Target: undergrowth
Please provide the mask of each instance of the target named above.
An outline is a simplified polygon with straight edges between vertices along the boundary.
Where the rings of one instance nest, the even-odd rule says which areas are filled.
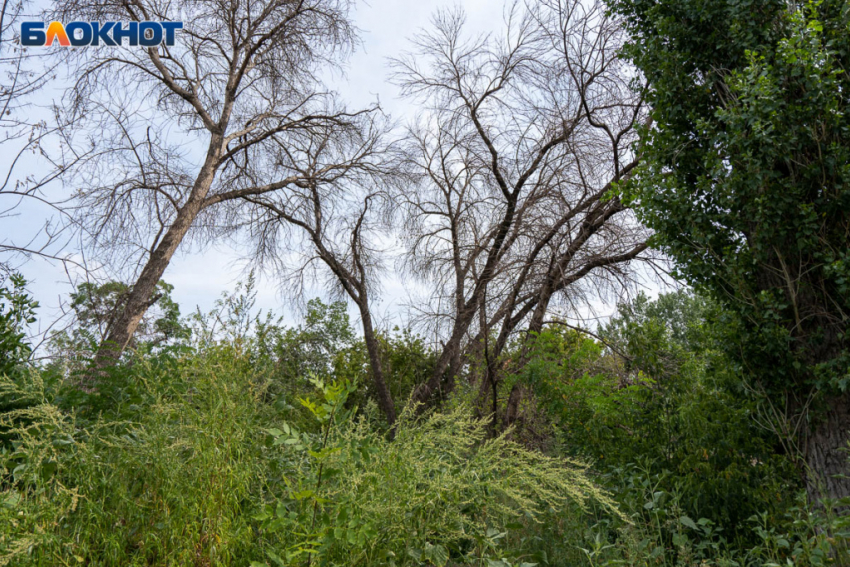
[[[125,385],[123,397],[113,390],[93,393],[86,412],[62,408],[49,400],[67,399],[67,392],[49,393],[35,370],[15,380],[1,377],[2,395],[28,400],[28,405],[2,413],[0,424],[5,439],[0,472],[0,565],[198,565],[410,565],[458,563],[484,565],[490,560],[519,565],[527,558],[505,547],[507,532],[528,529],[553,511],[578,518],[591,504],[617,514],[613,501],[589,479],[585,464],[546,456],[513,443],[506,435],[488,440],[486,424],[462,407],[416,419],[411,411],[403,416],[391,441],[372,408],[352,407],[347,399],[354,387],[344,382],[326,384],[316,379],[313,391],[305,387],[302,402],[312,420],[289,424],[286,404],[269,403],[265,377],[259,376],[243,350],[220,346],[165,364],[138,358],[111,382]],[[124,400],[105,410],[103,398]]]

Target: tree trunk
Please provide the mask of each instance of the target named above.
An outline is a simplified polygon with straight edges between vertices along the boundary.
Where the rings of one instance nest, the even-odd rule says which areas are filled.
[[[832,398],[827,402],[825,410],[810,427],[805,444],[805,459],[808,470],[806,477],[806,487],[810,503],[815,503],[821,498],[836,499],[850,497],[850,467],[847,462],[850,455],[847,450],[850,439],[850,392]]]
[[[366,299],[366,295],[362,293],[363,305],[359,305],[364,334],[364,338],[370,362],[373,382],[375,387],[379,405],[391,426],[394,425],[397,418],[391,394],[386,383],[381,362],[380,351],[380,347],[374,331]]]
[[[177,249],[203,207],[204,200],[213,182],[221,149],[221,136],[213,135],[205,162],[194,184],[188,200],[179,211],[176,218],[150,256],[139,277],[126,296],[123,309],[112,325],[96,357],[95,368],[102,369],[118,360],[132,338],[142,318],[149,307],[156,288]]]
[[[459,314],[454,323],[452,335],[445,344],[428,380],[418,386],[414,391],[412,397],[412,402],[422,404],[422,408],[431,401],[436,392],[440,391],[442,383],[447,380],[447,385],[451,388],[459,363],[463,339],[476,311],[467,309],[465,313]]]
[[[505,419],[505,428],[512,426],[520,418],[520,403],[522,399],[522,387],[518,384],[514,384],[509,396],[506,408]]]

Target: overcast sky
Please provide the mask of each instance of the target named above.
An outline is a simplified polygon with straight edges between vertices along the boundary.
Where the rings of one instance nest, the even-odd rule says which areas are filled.
[[[378,99],[385,111],[402,123],[412,119],[414,108],[399,96],[398,89],[388,82],[388,59],[410,49],[410,38],[420,30],[429,26],[431,16],[440,8],[460,7],[467,13],[469,30],[474,33],[500,30],[502,23],[502,4],[492,0],[463,0],[451,2],[440,0],[373,0],[358,3],[354,16],[355,24],[361,31],[362,44],[348,62],[346,76],[338,79],[335,85],[344,99],[354,107],[367,105]],[[175,286],[174,295],[184,314],[200,306],[202,310],[209,310],[223,291],[232,289],[237,281],[244,278],[246,267],[239,259],[239,253],[227,247],[218,247],[201,252],[184,250],[172,261],[163,278]],[[59,303],[71,290],[69,279],[62,266],[39,260],[34,260],[18,267],[30,283],[30,289],[42,305],[40,323],[48,323],[57,316]],[[29,202],[13,217],[0,219],[0,241],[22,243],[39,228],[50,213],[49,209]],[[396,278],[388,278],[378,313],[388,322],[393,319],[401,323],[401,305],[405,302],[410,286]],[[291,321],[287,298],[282,297],[273,279],[261,278],[257,306],[283,314]],[[10,156],[0,154],[0,171],[5,171]],[[46,101],[60,91],[43,95]],[[314,295],[320,295],[323,291],[316,288]]]
[[[413,119],[416,107],[399,96],[398,88],[388,82],[388,60],[411,49],[410,39],[419,31],[429,27],[431,18],[438,9],[460,7],[467,15],[467,32],[474,34],[500,31],[503,27],[503,4],[495,0],[372,0],[368,3],[359,2],[354,14],[355,24],[361,31],[362,44],[347,63],[345,76],[334,78],[334,86],[350,107],[363,107],[379,99],[383,109],[402,125]],[[232,290],[237,282],[244,279],[250,267],[240,260],[240,251],[223,245],[202,251],[181,249],[169,266],[163,279],[174,286],[174,299],[180,304],[183,315],[198,308],[209,311],[224,291]],[[39,329],[32,329],[35,334],[42,333],[61,313],[60,305],[73,289],[68,279],[80,281],[79,275],[67,274],[62,265],[34,259],[18,268],[30,283],[29,287],[42,306],[39,315]],[[417,287],[390,274],[382,280],[383,290],[380,303],[373,305],[377,321],[385,325],[404,324],[410,291]],[[14,217],[0,218],[0,241],[24,244],[29,236],[36,233],[52,212],[47,208],[31,202],[20,208]],[[291,299],[282,295],[274,279],[260,274],[256,308],[273,311],[291,324],[300,319],[300,314],[290,311]],[[616,306],[594,303],[593,315],[606,315],[614,310]],[[55,88],[40,95],[48,104],[51,96],[61,96],[61,89]],[[318,286],[303,299],[327,295]],[[5,171],[10,156],[0,155],[0,171]],[[52,192],[54,196],[66,190],[58,184]],[[9,204],[0,202],[0,211]],[[355,312],[350,309],[353,321]]]

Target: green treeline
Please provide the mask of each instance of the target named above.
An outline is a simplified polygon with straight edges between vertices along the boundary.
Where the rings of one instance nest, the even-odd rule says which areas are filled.
[[[393,438],[370,389],[364,343],[352,330],[344,305],[311,301],[303,323],[289,328],[253,311],[251,283],[222,299],[214,312],[182,318],[166,292],[160,318],[140,338],[133,355],[114,368],[96,392],[79,387],[92,319],[55,338],[65,357],[37,368],[24,366],[26,347],[11,348],[6,356],[19,356],[2,381],[2,489],[0,558],[7,565],[643,565],[769,565],[790,560],[795,565],[831,565],[834,538],[844,536],[844,522],[829,510],[810,510],[792,458],[760,422],[771,409],[744,390],[719,345],[718,307],[704,298],[681,291],[622,305],[618,316],[598,330],[600,341],[553,322],[539,334],[525,364],[516,365],[518,352],[509,348],[494,421],[489,408],[476,408],[479,366],[471,359],[458,389],[438,407],[419,415],[409,409],[400,415]],[[434,363],[435,354],[418,335],[397,330],[381,337],[382,354],[398,400],[406,398]],[[4,345],[23,340],[15,332],[33,307],[23,288],[5,287]],[[512,426],[505,428],[511,391],[524,391]],[[92,293],[75,308],[91,315],[102,293]]]

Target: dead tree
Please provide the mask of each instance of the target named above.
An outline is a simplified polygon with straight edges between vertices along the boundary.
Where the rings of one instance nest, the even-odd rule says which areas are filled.
[[[429,110],[409,132],[408,165],[421,176],[416,188],[401,195],[407,212],[410,257],[405,267],[433,287],[443,302],[435,316],[443,325],[444,344],[432,377],[417,389],[413,400],[425,403],[441,390],[451,390],[468,345],[483,341],[487,364],[481,392],[495,392],[496,364],[510,337],[520,330],[539,331],[554,301],[592,295],[608,284],[619,288],[630,281],[629,263],[645,254],[647,235],[613,193],[615,184],[625,182],[638,163],[635,126],[644,118],[640,94],[630,84],[634,74],[616,55],[621,42],[618,23],[606,17],[603,5],[567,0],[514,7],[507,12],[507,31],[502,38],[469,38],[463,33],[464,19],[459,12],[440,12],[434,20],[433,29],[417,38],[417,54],[396,61],[396,78],[407,94],[423,101]]]
[[[371,310],[373,300],[379,289],[378,279],[386,254],[377,244],[388,235],[387,219],[392,205],[387,187],[394,179],[391,156],[384,141],[388,128],[380,115],[365,115],[345,128],[329,127],[324,136],[304,137],[300,143],[278,148],[290,162],[302,164],[298,172],[304,178],[287,192],[246,197],[254,208],[235,211],[232,226],[244,226],[243,233],[255,247],[257,261],[271,265],[289,288],[293,297],[302,297],[304,288],[321,276],[330,289],[349,299],[357,306],[368,356],[375,397],[389,424],[393,424],[397,417],[395,407],[381,362],[380,345]]]
[[[19,26],[32,8],[31,3],[23,0],[3,1],[0,7],[0,154],[3,158],[0,167],[0,219],[16,216],[26,207],[27,214],[32,215],[34,210],[47,210],[45,224],[33,226],[30,222],[24,234],[5,234],[0,241],[0,270],[12,269],[17,263],[35,256],[81,267],[65,251],[68,241],[72,236],[63,220],[64,208],[48,194],[50,186],[68,171],[86,152],[76,153],[73,145],[67,143],[67,125],[54,115],[48,106],[39,107],[36,103],[39,93],[55,73],[55,69],[43,51],[25,49],[20,43]]]
[[[303,177],[301,164],[288,162],[286,153],[273,151],[298,139],[348,124],[358,113],[346,112],[319,79],[326,67],[338,64],[356,41],[348,18],[349,0],[215,0],[208,2],[149,0],[75,0],[58,4],[52,18],[64,21],[184,21],[174,46],[66,50],[65,61],[78,77],[64,107],[85,129],[97,151],[75,178],[78,220],[90,235],[89,244],[133,282],[99,353],[99,365],[116,360],[130,340],[153,297],[157,285],[179,246],[193,243],[204,247],[234,228],[225,225],[234,204],[311,181]]]

